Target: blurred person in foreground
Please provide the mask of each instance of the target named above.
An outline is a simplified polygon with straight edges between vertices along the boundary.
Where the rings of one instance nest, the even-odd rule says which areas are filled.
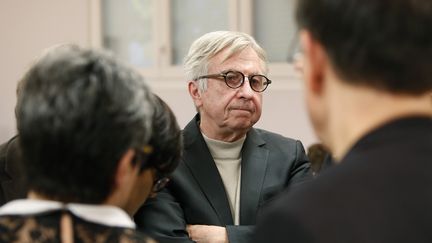
[[[252,128],[261,116],[263,93],[271,82],[267,77],[267,65],[264,50],[247,34],[229,31],[218,31],[205,34],[193,43],[185,59],[185,67],[188,77],[188,89],[198,113],[184,129],[183,133],[185,146],[180,164],[173,174],[170,184],[154,198],[150,199],[135,216],[138,227],[161,242],[248,242],[252,234],[258,209],[279,192],[302,182],[309,177],[309,164],[303,147],[300,141],[288,138],[260,129]]]
[[[301,31],[301,42],[304,49],[304,67],[306,100],[312,122],[318,136],[331,151],[338,164],[321,173],[314,181],[294,192],[285,194],[259,220],[254,242],[324,242],[333,243],[378,242],[382,243],[413,242],[432,242],[432,233],[429,229],[432,218],[432,112],[429,95],[432,90],[432,1],[400,0],[299,0],[297,8],[297,18]]]
[[[84,49],[74,46],[61,46],[46,53],[28,72],[24,78],[17,104],[17,123],[24,172],[28,180],[28,198],[9,202],[0,208],[0,242],[143,242],[151,241],[134,229],[135,225],[130,217],[149,196],[153,196],[167,181],[166,177],[176,166],[176,161],[156,161],[153,152],[158,150],[149,143],[160,144],[157,140],[157,132],[152,134],[153,128],[159,126],[153,119],[157,103],[141,76],[133,70],[101,52]],[[177,126],[177,138],[180,133]],[[170,114],[166,119],[171,119]]]

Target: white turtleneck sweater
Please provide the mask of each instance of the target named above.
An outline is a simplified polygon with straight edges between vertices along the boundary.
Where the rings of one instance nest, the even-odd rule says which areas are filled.
[[[234,142],[225,142],[209,138],[203,134],[204,139],[215,162],[223,182],[230,206],[231,212],[233,216],[234,225],[239,225],[240,203],[240,193],[241,171],[241,150],[246,137],[246,136]]]

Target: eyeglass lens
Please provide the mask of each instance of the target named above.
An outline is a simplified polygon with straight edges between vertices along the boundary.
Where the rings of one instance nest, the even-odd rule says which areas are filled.
[[[232,88],[237,88],[241,86],[243,84],[245,77],[241,72],[234,71],[230,71],[225,74],[225,81],[228,86]],[[261,75],[250,75],[252,76],[248,76],[249,82],[251,87],[254,91],[261,92],[265,90],[268,84],[268,80],[265,76]]]

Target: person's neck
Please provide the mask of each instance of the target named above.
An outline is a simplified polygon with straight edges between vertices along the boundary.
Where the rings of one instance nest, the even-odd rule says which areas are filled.
[[[238,140],[246,136],[246,134],[250,128],[246,129],[239,129],[235,130],[226,128],[227,129],[222,129],[219,127],[212,127],[212,124],[208,122],[201,120],[199,127],[202,133],[206,135],[209,138],[220,141],[227,142],[233,142]]]
[[[430,98],[430,94],[420,96],[398,95],[361,87],[351,87],[347,85],[342,85],[332,96],[330,103],[333,108],[329,116],[330,121],[328,135],[330,135],[329,145],[331,148],[334,158],[338,161],[342,159],[348,151],[358,140],[369,132],[388,122],[399,118],[418,115],[432,117],[432,107]]]

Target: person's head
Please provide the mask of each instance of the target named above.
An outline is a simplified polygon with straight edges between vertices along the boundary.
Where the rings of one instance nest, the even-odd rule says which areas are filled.
[[[67,202],[77,202],[97,204],[112,201],[113,195],[125,205],[144,161],[136,161],[136,155],[147,149],[151,134],[153,112],[154,110],[149,89],[141,76],[130,68],[120,63],[107,54],[74,46],[63,46],[50,51],[45,55],[26,73],[20,92],[17,108],[18,118],[17,123],[26,175],[30,179],[29,190],[46,198]]]
[[[152,181],[146,181],[148,177],[141,176],[138,182],[134,188],[131,199],[127,207],[127,210],[130,215],[134,214],[148,196],[154,195],[164,187],[169,181],[169,176],[179,164],[183,145],[181,131],[174,114],[167,104],[158,96],[154,94],[154,104],[155,112],[153,118],[153,123],[152,128],[153,132],[149,142],[153,150],[151,154],[147,157],[147,162],[143,168],[144,169],[150,168],[152,171]],[[153,185],[151,188],[142,186],[142,184],[148,184]]]
[[[304,68],[306,88],[306,97],[311,118],[318,135],[323,139],[323,130],[328,129],[329,115],[337,103],[343,104],[342,97],[349,101],[361,98],[356,95],[333,92],[337,90],[355,90],[356,94],[367,92],[371,94],[383,94],[387,97],[394,97],[413,98],[422,97],[432,90],[432,36],[430,32],[432,24],[432,2],[419,0],[298,0],[297,11],[297,19],[301,34],[301,42],[304,50],[305,62]],[[364,102],[371,101],[370,97],[362,96]],[[372,97],[384,97],[378,95]]]
[[[184,65],[187,76],[189,92],[201,117],[201,129],[206,135],[215,139],[224,140],[237,139],[245,134],[260,118],[262,103],[262,93],[270,82],[267,78],[262,75],[267,75],[267,61],[265,52],[252,37],[244,33],[229,31],[218,31],[208,33],[199,38],[192,44],[184,61]],[[243,84],[242,74],[246,77]],[[250,75],[258,75],[253,77]]]

